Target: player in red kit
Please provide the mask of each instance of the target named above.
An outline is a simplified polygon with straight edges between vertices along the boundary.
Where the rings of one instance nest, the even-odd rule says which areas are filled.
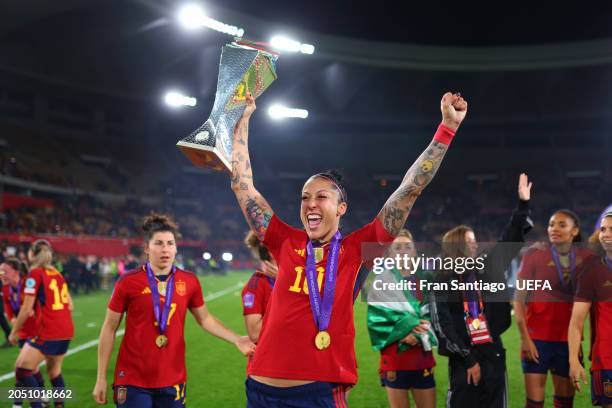
[[[0,268],[3,272],[2,276],[3,288],[3,303],[4,311],[11,325],[14,325],[20,309],[25,297],[23,291],[25,287],[26,276],[28,272],[25,264],[16,258],[7,258],[0,266]],[[40,316],[40,310],[35,308],[18,333],[18,344],[21,349],[27,339],[36,336],[37,330],[38,320]]]
[[[95,401],[100,404],[106,404],[107,380],[107,371],[117,330],[124,313],[126,316],[126,326],[116,363],[113,388],[115,404],[119,407],[181,407],[185,406],[186,380],[184,328],[187,311],[191,312],[200,326],[213,335],[235,344],[244,355],[252,354],[255,345],[245,336],[241,337],[223,326],[206,308],[197,276],[173,266],[177,250],[176,241],[177,227],[167,215],[153,214],[144,219],[142,228],[145,236],[144,247],[148,262],[134,270],[127,272],[117,281],[110,300],[100,335],[98,353],[98,373],[93,395]]]
[[[47,366],[47,372],[53,387],[57,389],[63,389],[65,385],[61,370],[64,357],[74,333],[72,317],[72,300],[68,291],[68,286],[61,273],[52,266],[53,252],[50,244],[45,240],[36,240],[28,251],[28,258],[30,262],[30,271],[25,281],[25,286],[23,290],[25,297],[10,336],[11,343],[17,342],[19,332],[28,320],[35,309],[40,307],[40,321],[37,331],[36,336],[28,339],[22,348],[16,364],[16,378],[19,385],[25,387],[37,387],[38,383],[34,374],[41,362],[45,361]],[[55,406],[63,406],[62,399],[55,399]],[[41,404],[32,402],[31,406],[35,408]]]
[[[250,249],[253,256],[258,262],[258,266],[256,271],[245,285],[242,292],[243,313],[247,332],[252,341],[256,343],[259,337],[264,315],[271,295],[278,269],[276,262],[271,256],[268,250],[253,232],[250,230],[245,239],[246,246]]]
[[[527,398],[526,408],[538,408],[544,406],[545,389],[548,371],[552,374],[554,390],[554,407],[560,408],[573,406],[574,389],[568,377],[569,371],[567,334],[576,286],[576,277],[592,254],[589,250],[572,244],[581,241],[579,219],[571,210],[559,210],[551,216],[548,226],[548,237],[551,245],[541,249],[535,248],[526,253],[523,257],[518,274],[518,281],[540,280],[549,282],[552,290],[545,288],[527,291],[517,291],[514,309],[516,321],[521,338],[521,354]]]
[[[255,343],[257,343],[266,311],[271,295],[278,269],[276,262],[272,257],[268,250],[253,232],[250,230],[245,239],[245,243],[258,263],[257,269],[245,285],[242,291],[242,296],[243,314],[248,336]],[[247,367],[247,373],[252,361],[252,356],[249,356]]]
[[[368,294],[368,328],[373,349],[380,351],[379,373],[381,385],[385,387],[390,408],[410,408],[409,392],[411,392],[417,408],[436,408],[436,395],[434,373],[435,360],[432,351],[431,336],[435,337],[434,332],[421,332],[422,324],[430,325],[428,297],[420,288],[420,281],[428,279],[429,274],[421,270],[416,270],[410,267],[401,269],[395,268],[385,270],[377,279],[382,279],[387,282],[414,282],[415,290],[392,291],[392,293],[377,291],[372,287]],[[400,256],[416,257],[417,251],[412,234],[403,228],[389,247],[384,257],[393,258]]]
[[[23,291],[26,278],[28,272],[27,267],[23,262],[16,258],[7,258],[0,266],[2,281],[3,301],[4,311],[11,324],[14,325],[20,309],[25,297]],[[20,350],[28,339],[37,335],[40,312],[40,308],[34,308],[30,316],[23,325],[21,329],[18,333],[18,343]],[[38,387],[44,387],[44,381],[42,376],[38,367],[32,372]],[[21,402],[16,400],[13,405],[20,406]]]
[[[263,196],[255,189],[248,149],[248,122],[255,109],[254,99],[247,92],[247,106],[234,131],[232,158],[232,188],[249,225],[270,251],[278,263],[279,270],[246,384],[247,406],[252,408],[272,406],[346,406],[346,389],[358,381],[354,348],[353,294],[357,277],[362,261],[362,243],[390,243],[402,228],[415,201],[434,176],[453,138],[467,111],[467,102],[458,94],[445,93],[441,101],[442,121],[431,143],[407,172],[400,186],[389,198],[376,218],[369,224],[345,237],[339,231],[340,218],[347,212],[347,196],[340,177],[334,172],[319,173],[309,178],[302,188],[300,216],[304,229],[293,228],[279,219]]]
[[[581,390],[580,381],[586,382],[586,374],[579,358],[584,321],[590,310],[591,316],[591,331],[592,335],[591,344],[591,392],[593,405],[600,405],[608,408],[612,408],[612,212],[606,212],[603,217],[599,228],[594,237],[600,249],[600,256],[592,257],[580,275],[568,333],[570,377],[576,389]]]

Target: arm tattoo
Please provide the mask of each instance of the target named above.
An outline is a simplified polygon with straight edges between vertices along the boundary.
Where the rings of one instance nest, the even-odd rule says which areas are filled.
[[[265,232],[273,214],[272,210],[267,202],[255,188],[253,181],[252,169],[249,156],[248,147],[248,121],[240,120],[234,132],[232,159],[232,168],[231,185],[241,208],[249,225],[260,239],[263,240]]]
[[[409,169],[406,174],[397,190],[389,197],[378,216],[387,231],[392,235],[397,235],[403,226],[417,198],[435,175],[449,146],[434,140]]]
[[[261,240],[264,238],[266,230],[272,217],[272,213],[266,210],[265,206],[260,205],[254,197],[247,195],[244,208],[245,216],[252,229]]]

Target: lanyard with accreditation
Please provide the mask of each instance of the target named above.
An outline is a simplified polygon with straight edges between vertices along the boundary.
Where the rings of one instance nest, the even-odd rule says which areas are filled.
[[[476,345],[488,343],[492,343],[492,338],[488,327],[488,323],[484,314],[484,307],[481,295],[479,291],[475,291],[479,301],[466,299],[466,293],[463,291],[463,303],[465,315],[464,318],[470,339],[472,345]]]

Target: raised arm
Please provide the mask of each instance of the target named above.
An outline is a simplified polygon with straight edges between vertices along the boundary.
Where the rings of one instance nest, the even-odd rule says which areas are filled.
[[[253,177],[248,148],[248,135],[249,121],[252,114],[256,108],[255,101],[251,94],[247,91],[247,105],[243,114],[236,126],[233,137],[232,166],[232,172],[231,187],[235,194],[239,204],[248,224],[258,237],[259,239],[263,241],[267,227],[273,214],[273,210],[265,199],[256,189],[253,182]]]
[[[417,198],[434,177],[455,133],[464,119],[467,112],[467,103],[460,95],[448,92],[443,95],[441,102],[442,122],[437,131],[432,142],[407,171],[398,189],[393,192],[379,213],[378,218],[390,234],[395,236],[404,225],[409,213]]]

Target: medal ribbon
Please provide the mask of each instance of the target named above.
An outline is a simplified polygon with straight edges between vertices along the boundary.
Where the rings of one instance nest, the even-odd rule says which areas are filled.
[[[563,268],[560,261],[560,257],[558,252],[555,246],[551,244],[551,249],[553,261],[554,261],[560,283],[564,290],[570,290],[575,277],[576,263],[576,255],[575,250],[573,246],[571,247],[569,255],[570,265],[570,280],[568,285],[566,285],[564,280],[563,273]]]
[[[310,304],[314,320],[318,331],[324,331],[328,328],[331,317],[337,275],[338,261],[341,239],[341,233],[337,230],[332,239],[330,245],[330,250],[326,266],[324,292],[322,302],[318,287],[316,275],[316,264],[312,242],[309,240],[307,244],[306,275],[308,284]]]
[[[21,293],[22,281],[20,280],[17,286],[16,291],[10,284],[9,287],[9,302],[14,315],[17,316],[20,308],[21,298]]]
[[[476,290],[476,291],[469,290],[463,292],[464,304],[464,312],[468,315],[476,319],[484,309],[482,298],[480,292]],[[469,272],[465,280],[466,282],[473,283],[475,282],[474,271]],[[478,301],[474,300],[475,297],[477,297]]]
[[[161,297],[158,291],[155,277],[149,263],[146,263],[146,269],[147,277],[153,300],[154,315],[157,322],[160,334],[163,335],[167,326],[167,319],[171,306],[171,305],[173,295],[174,285],[173,286],[176,268],[173,264],[169,277],[167,279],[166,294],[163,310],[161,307]]]

